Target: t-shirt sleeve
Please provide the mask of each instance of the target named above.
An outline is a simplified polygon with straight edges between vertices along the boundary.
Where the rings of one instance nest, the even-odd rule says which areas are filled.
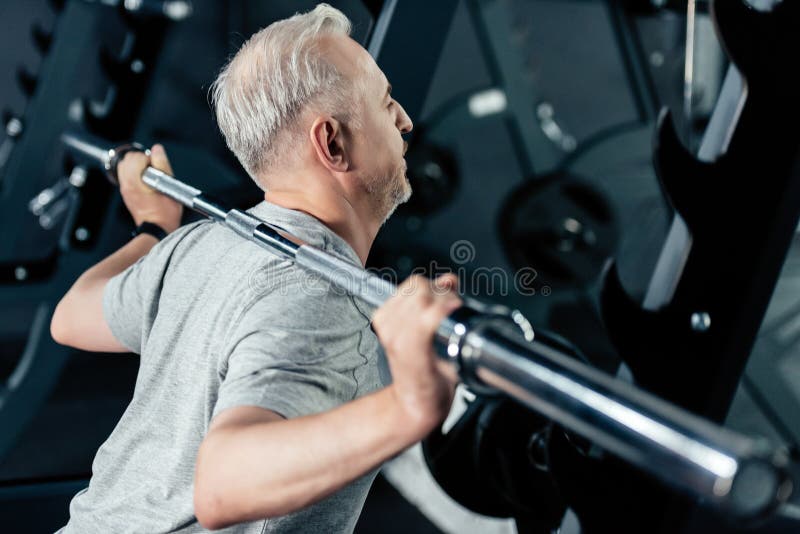
[[[132,352],[141,354],[145,339],[155,319],[161,287],[175,247],[194,225],[190,225],[173,232],[152,248],[149,252],[123,271],[110,279],[106,284],[103,294],[103,316],[115,338],[125,347]]]
[[[375,355],[362,354],[362,339],[369,320],[359,313],[349,297],[324,285],[292,282],[271,289],[268,294],[259,296],[238,318],[227,343],[227,366],[213,415],[236,406],[255,406],[270,410],[288,418],[326,411],[355,398],[366,387],[358,382],[361,377],[372,375],[360,372],[363,366],[375,366]]]

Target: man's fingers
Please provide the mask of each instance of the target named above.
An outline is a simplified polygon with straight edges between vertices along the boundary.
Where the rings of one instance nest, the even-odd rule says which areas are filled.
[[[162,145],[156,144],[151,148],[149,157],[145,152],[131,151],[126,153],[120,162],[118,168],[118,175],[121,189],[128,190],[137,190],[150,193],[157,193],[157,191],[149,187],[142,181],[142,177],[147,167],[151,166],[172,176],[173,172],[165,151]]]
[[[150,158],[144,153],[131,151],[125,154],[118,167],[118,175],[120,183],[120,187],[128,189],[140,186],[145,187],[141,181],[141,177],[144,171],[150,163]]]
[[[460,382],[460,379],[457,368],[453,364],[451,361],[446,361],[442,359],[437,359],[436,364],[438,372],[448,380],[453,387]]]
[[[459,283],[458,276],[454,273],[447,273],[436,278],[433,282],[435,288],[445,290],[457,290]]]
[[[145,153],[136,151],[131,151],[126,153],[125,153],[119,165],[123,173],[130,175],[138,173],[140,174],[150,163],[150,158]]]
[[[173,171],[164,148],[161,144],[154,144],[151,149],[151,157],[150,155],[151,166],[168,174],[173,176]]]

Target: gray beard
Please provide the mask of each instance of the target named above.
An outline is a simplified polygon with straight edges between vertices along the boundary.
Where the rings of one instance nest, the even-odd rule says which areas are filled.
[[[410,185],[405,175],[405,166],[398,166],[393,173],[371,179],[366,185],[367,192],[372,195],[375,200],[375,215],[380,219],[382,225],[391,216],[399,205],[408,201],[412,193]]]

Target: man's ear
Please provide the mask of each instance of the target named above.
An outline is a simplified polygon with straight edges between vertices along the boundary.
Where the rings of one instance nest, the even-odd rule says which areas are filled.
[[[347,153],[342,124],[337,120],[331,117],[325,116],[320,116],[315,119],[312,124],[309,133],[311,142],[316,156],[320,164],[333,172],[346,172],[349,168],[349,154]]]

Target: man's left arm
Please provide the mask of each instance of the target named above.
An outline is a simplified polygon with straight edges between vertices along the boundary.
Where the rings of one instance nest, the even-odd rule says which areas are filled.
[[[292,297],[282,303],[268,295],[251,308],[254,312],[240,320],[231,340],[235,345],[219,395],[211,425],[198,451],[194,483],[194,512],[203,527],[214,530],[238,523],[293,513],[333,494],[429,434],[448,414],[458,376],[449,363],[438,358],[433,351],[433,336],[442,320],[462,304],[456,292],[458,278],[449,273],[432,282],[418,275],[409,278],[373,316],[373,327],[385,349],[392,376],[392,385],[355,399],[356,372],[330,340],[338,336],[350,338],[339,304],[343,299],[320,299],[293,286],[285,289]],[[367,360],[361,365],[375,365]]]
[[[51,321],[51,335],[56,342],[87,351],[122,352],[130,351],[113,334],[103,313],[103,299],[105,288],[111,278],[123,272],[147,254],[158,241],[152,235],[140,234],[118,250],[82,274],[58,304]],[[162,146],[155,144],[149,157],[143,153],[129,152],[118,165],[118,175],[122,197],[137,226],[146,221],[156,224],[169,233],[179,227],[183,209],[180,204],[154,190],[142,182],[141,177],[147,167],[152,166],[172,175],[172,169]]]

